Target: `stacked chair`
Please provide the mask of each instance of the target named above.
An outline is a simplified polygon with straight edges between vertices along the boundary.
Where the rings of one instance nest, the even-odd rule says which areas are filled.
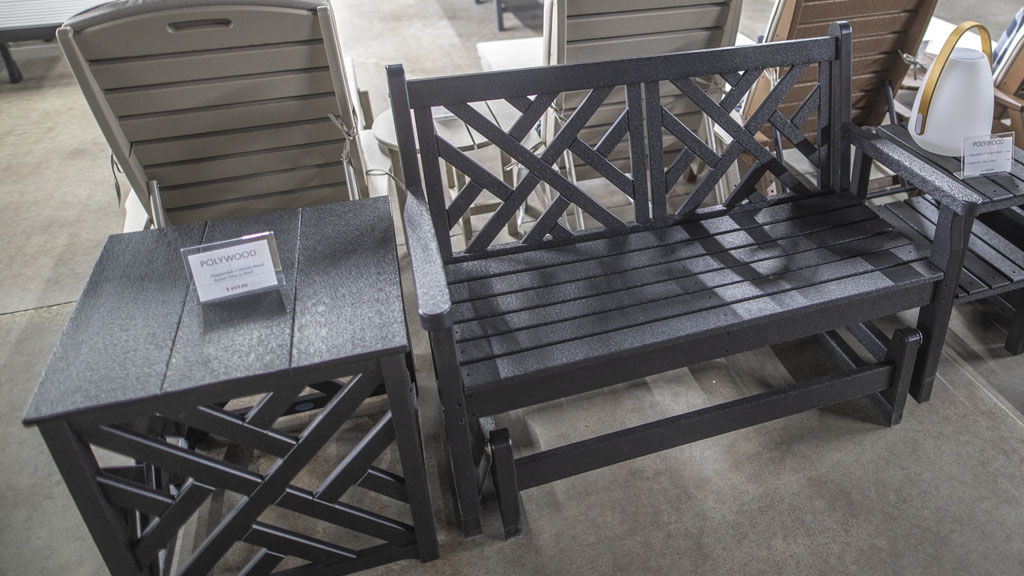
[[[364,165],[333,14],[325,0],[192,0],[177,2],[154,0],[120,0],[95,7],[68,20],[57,32],[61,46],[116,160],[156,226],[241,216],[367,196]]]

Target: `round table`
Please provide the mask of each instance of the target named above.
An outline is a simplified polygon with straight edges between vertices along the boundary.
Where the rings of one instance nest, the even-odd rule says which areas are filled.
[[[400,163],[398,141],[391,109],[389,108],[375,117],[372,127],[372,132],[381,150],[389,156],[395,181],[400,209],[404,210],[406,195],[403,177],[399,169]],[[460,151],[466,152],[486,147],[493,144],[454,115],[437,113],[434,119],[435,133]],[[520,112],[505,100],[473,103],[473,107],[503,130],[508,131],[520,117]],[[462,217],[460,222],[467,245],[473,234],[470,215],[493,212],[502,202],[475,204]],[[453,194],[457,194],[466,184],[465,176],[445,162],[444,166],[446,177],[446,201],[450,202]],[[511,159],[504,151],[500,151],[501,179],[510,187],[515,188],[514,175],[504,167],[511,165]],[[518,219],[514,218],[508,222],[508,232],[515,236],[519,235]]]

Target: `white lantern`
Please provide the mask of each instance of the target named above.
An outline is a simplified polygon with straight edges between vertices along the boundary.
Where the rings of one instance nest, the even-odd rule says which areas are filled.
[[[929,152],[947,156],[962,156],[963,138],[990,134],[993,121],[994,93],[993,84],[991,42],[988,30],[981,23],[965,22],[957,27],[950,35],[927,74],[923,87],[918,93],[913,106],[910,122],[910,133],[916,143]],[[964,33],[971,28],[978,28],[984,53],[971,49],[955,47]]]

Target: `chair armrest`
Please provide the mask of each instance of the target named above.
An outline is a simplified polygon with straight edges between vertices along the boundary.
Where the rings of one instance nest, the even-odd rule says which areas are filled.
[[[862,128],[847,124],[843,128],[844,141],[858,148],[873,160],[884,166],[953,211],[961,215],[972,217],[976,215],[978,206],[984,199],[956,178],[933,167],[907,150],[870,129]]]
[[[440,331],[448,329],[451,325],[451,302],[444,269],[432,221],[421,191],[409,189],[403,216],[406,244],[409,251],[421,325],[428,331]]]
[[[1012,110],[1019,111],[1024,110],[1024,101],[1012,95],[1006,93],[996,88],[995,91],[995,102]]]

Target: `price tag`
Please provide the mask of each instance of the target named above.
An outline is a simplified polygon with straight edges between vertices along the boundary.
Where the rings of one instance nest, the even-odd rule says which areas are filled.
[[[183,249],[182,253],[200,303],[206,303],[251,293],[274,289],[284,285],[284,280],[273,232],[266,232],[235,239]]]
[[[1012,168],[1014,145],[1014,133],[1005,133],[965,138],[963,142],[963,152],[962,171],[958,176],[966,178],[988,174],[1010,172]]]

